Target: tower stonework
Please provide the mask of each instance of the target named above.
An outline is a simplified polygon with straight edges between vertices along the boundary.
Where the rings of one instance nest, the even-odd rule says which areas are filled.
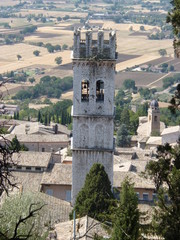
[[[73,84],[73,90],[74,94],[73,99],[73,107],[72,111],[73,121],[72,156],[72,202],[74,205],[77,194],[83,186],[87,174],[94,163],[99,163],[103,164],[112,184],[113,182],[113,164],[114,142],[113,136],[114,128],[113,121],[115,108],[114,110],[114,79],[116,59],[116,36],[115,32],[109,32],[109,39],[105,40],[104,32],[100,29],[93,40],[94,34],[91,30],[88,30],[84,33],[85,39],[80,38],[82,33],[79,29],[74,31],[74,46],[72,59],[73,63],[73,71],[74,75]]]
[[[148,127],[147,132],[148,130],[147,134],[148,136],[155,135],[159,135],[160,133],[160,114],[159,105],[157,100],[152,100],[152,103],[151,101],[150,106],[148,110]]]

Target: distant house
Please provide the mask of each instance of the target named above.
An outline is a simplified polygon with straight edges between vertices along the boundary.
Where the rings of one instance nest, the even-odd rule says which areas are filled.
[[[69,139],[66,134],[65,136],[64,134],[51,135],[29,134],[18,134],[17,137],[20,143],[25,145],[29,150],[29,151],[46,152],[55,152],[62,148],[67,147],[68,147],[69,143]],[[16,136],[13,134],[8,134],[4,136],[6,140],[12,141],[12,139]],[[5,141],[3,137],[1,137],[0,140],[0,144],[5,144]]]
[[[46,172],[44,172],[42,177],[41,184],[41,191],[47,194],[66,201],[71,202],[71,196],[72,176],[72,165],[68,164],[54,164],[52,171]]]
[[[180,126],[175,126],[171,127],[165,128],[161,134],[162,138],[162,144],[164,145],[166,143],[172,144],[177,142],[179,140],[180,136]]]
[[[142,203],[147,203],[145,204],[153,203],[156,197],[155,186],[152,180],[148,179],[145,179],[145,178],[141,176],[141,172],[144,172],[148,161],[153,159],[153,152],[149,150],[141,150],[135,149],[137,150],[131,149],[132,150],[126,149],[119,149],[119,155],[114,156],[113,180],[113,188],[117,189],[116,190],[115,192],[117,198],[118,196],[117,190],[121,193],[121,187],[123,182],[126,177],[128,177],[134,185],[134,189],[138,197],[139,202]]]
[[[20,111],[20,109],[18,105],[16,105],[4,104],[0,104],[0,114],[2,115],[3,114],[7,114],[13,116],[15,112],[16,113]]]

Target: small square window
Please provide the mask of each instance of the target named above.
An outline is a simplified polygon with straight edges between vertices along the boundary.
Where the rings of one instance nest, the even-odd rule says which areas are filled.
[[[147,193],[143,193],[143,199],[144,201],[148,201],[149,199],[149,194]]]
[[[26,170],[31,170],[31,167],[27,166],[29,167],[26,167]]]
[[[37,171],[41,171],[41,167],[35,167],[36,172]]]

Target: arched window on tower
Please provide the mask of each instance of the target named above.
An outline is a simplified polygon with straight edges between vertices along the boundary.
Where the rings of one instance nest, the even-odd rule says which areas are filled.
[[[157,119],[157,116],[154,116],[154,120],[156,123]]]
[[[96,101],[104,101],[104,82],[102,80],[98,80],[96,83]]]
[[[83,80],[81,83],[81,101],[89,101],[89,81],[87,80]]]

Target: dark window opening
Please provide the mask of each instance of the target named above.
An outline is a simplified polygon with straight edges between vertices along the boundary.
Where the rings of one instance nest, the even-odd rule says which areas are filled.
[[[96,101],[104,101],[104,82],[100,80],[99,79],[96,83]]]
[[[157,116],[155,116],[154,119],[154,121],[157,121]]]
[[[20,166],[15,167],[18,169],[22,169],[22,167]]]
[[[81,84],[81,101],[89,101],[89,81],[83,80]]]
[[[149,199],[149,194],[147,193],[143,193],[143,199],[144,201],[148,201]]]
[[[45,148],[42,148],[42,152],[45,152]]]
[[[26,167],[26,170],[31,170],[31,167]]]
[[[36,172],[37,171],[41,171],[41,167],[35,167]]]

